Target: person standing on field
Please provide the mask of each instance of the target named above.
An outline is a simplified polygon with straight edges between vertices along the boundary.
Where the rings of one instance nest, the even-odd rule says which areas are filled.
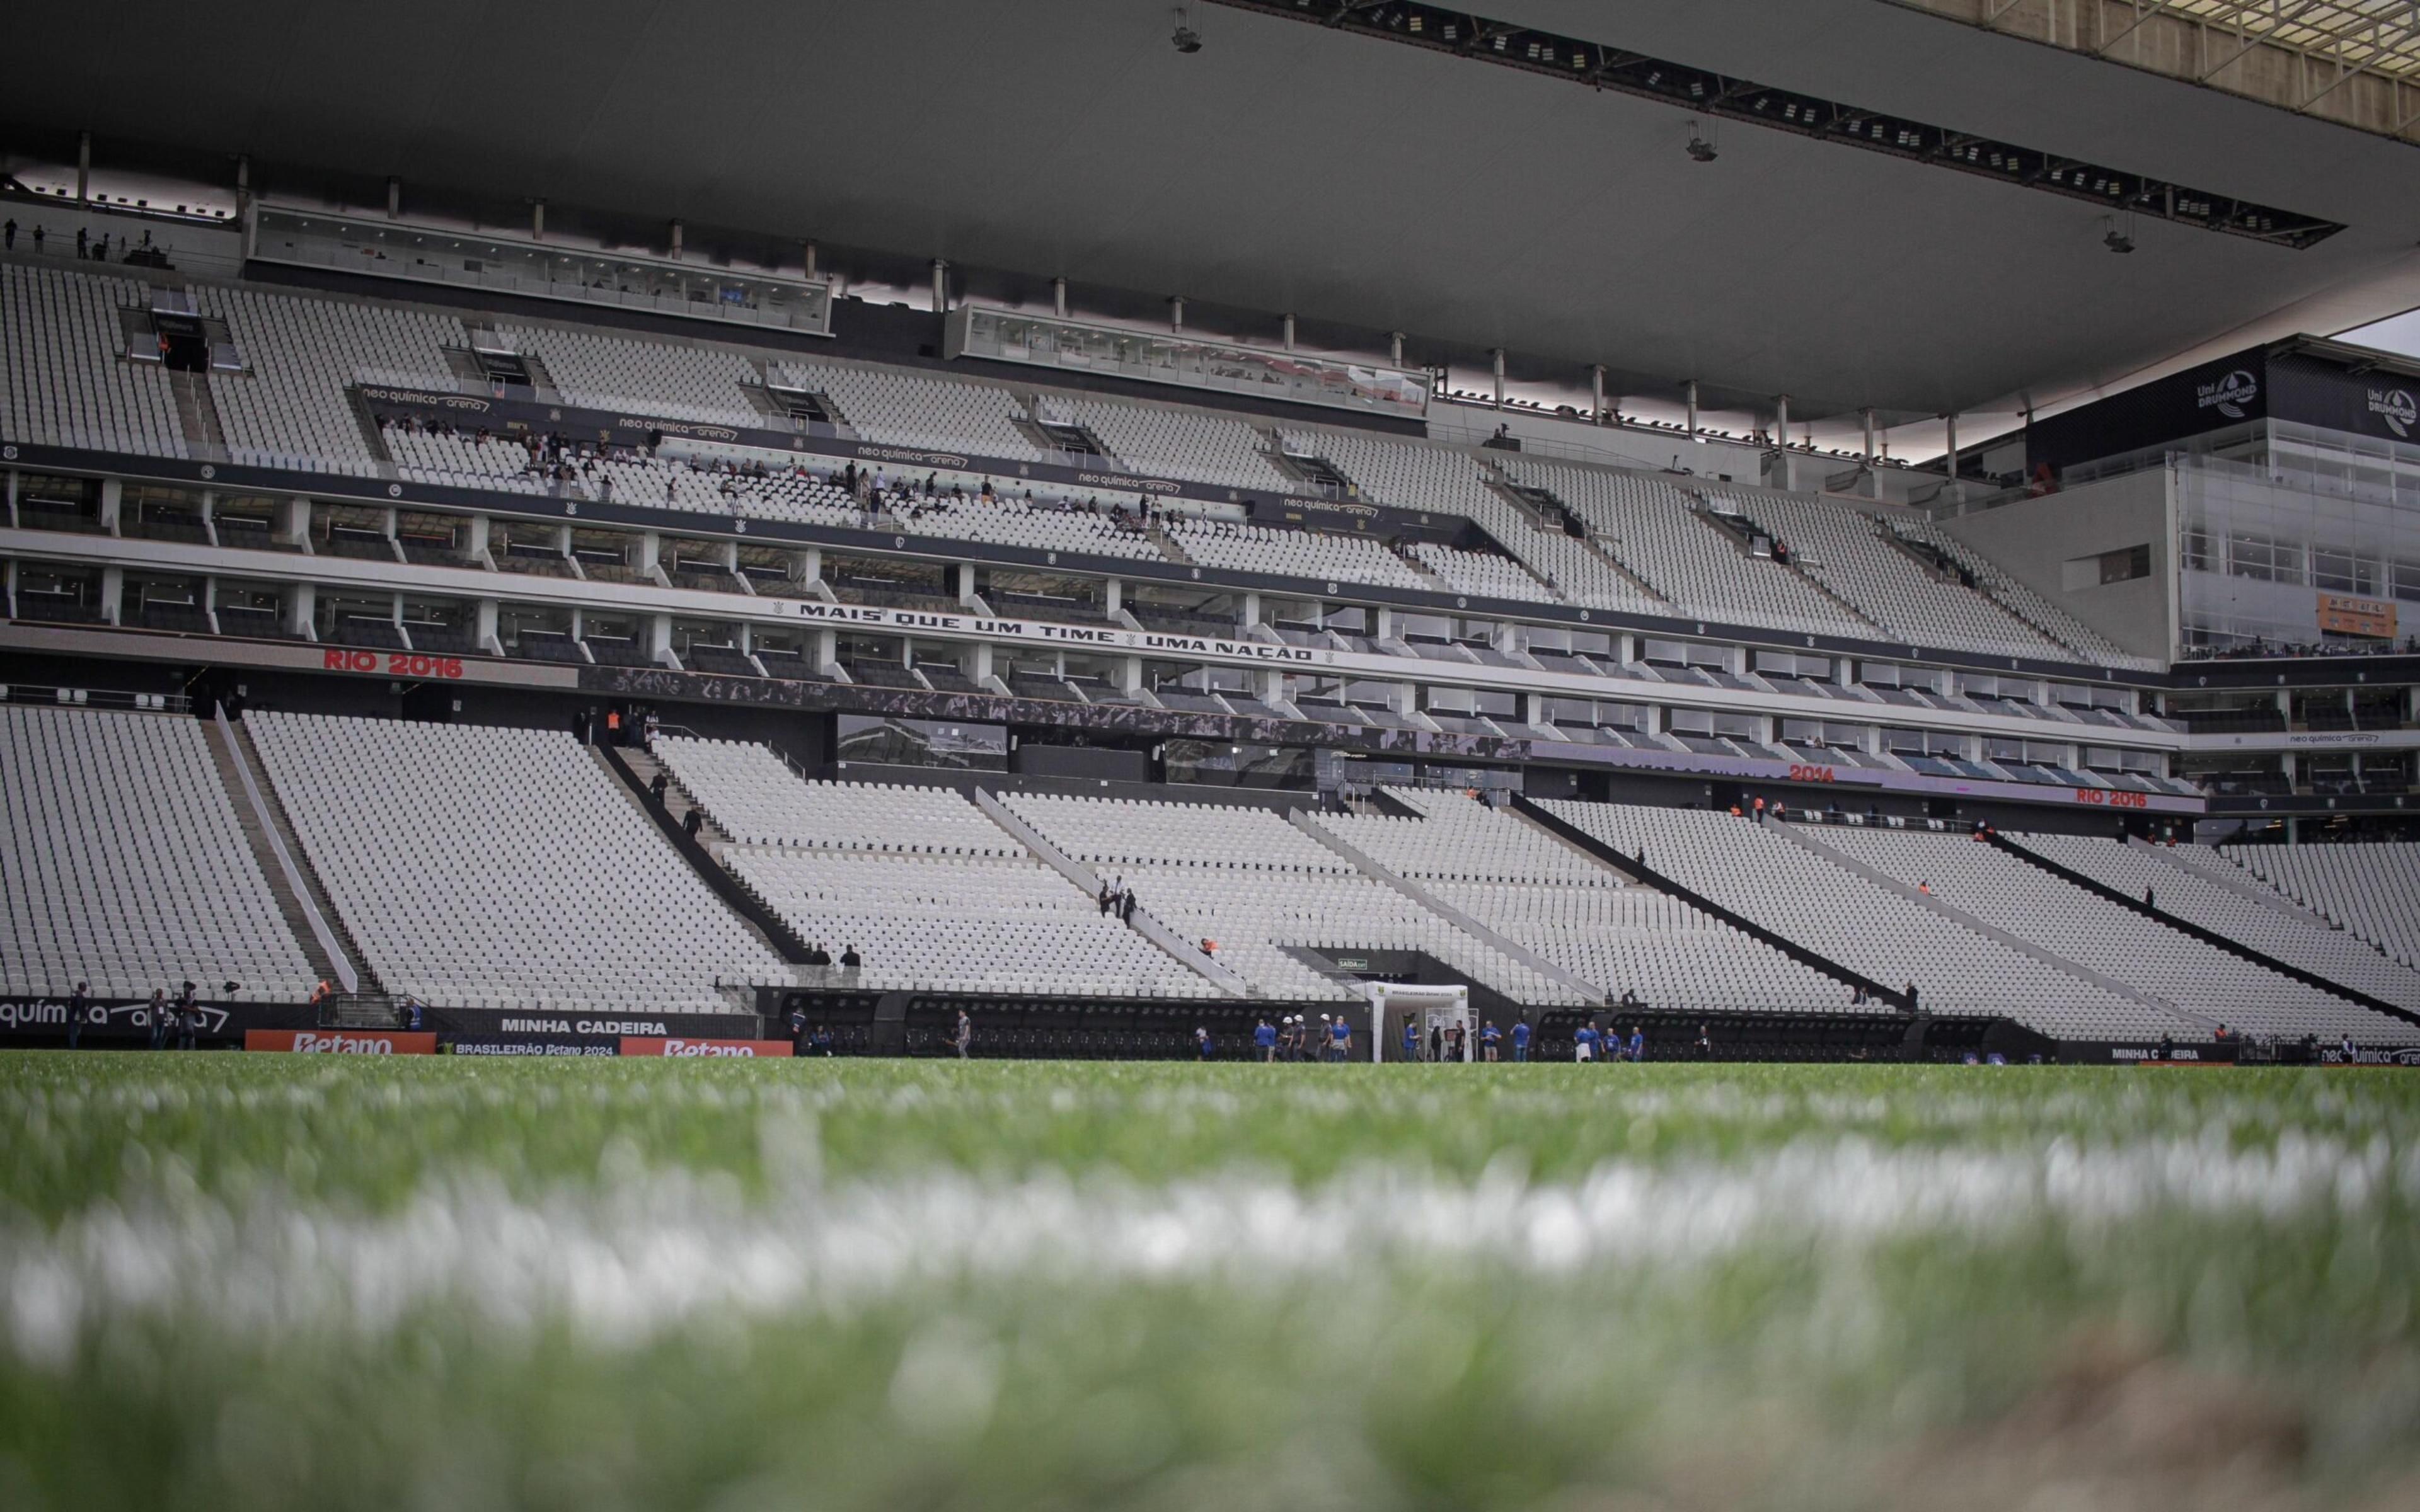
[[[1485,1023],[1481,1034],[1483,1060],[1494,1064],[1498,1058],[1501,1031],[1492,1019]]]
[[[968,1058],[970,1045],[972,1026],[970,1017],[963,1007],[958,1010],[953,1041],[956,1056],[962,1060]]]
[[[1512,1056],[1514,1063],[1527,1063],[1529,1057],[1531,1027],[1524,1017],[1516,1021],[1512,1030]]]

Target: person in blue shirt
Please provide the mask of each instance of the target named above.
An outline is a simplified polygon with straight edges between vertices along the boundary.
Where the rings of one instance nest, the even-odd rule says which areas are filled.
[[[1576,1062],[1587,1063],[1592,1060],[1601,1039],[1600,1032],[1591,1021],[1584,1021],[1575,1034],[1575,1054]]]
[[[1498,1059],[1498,1049],[1501,1037],[1501,1029],[1490,1019],[1484,1024],[1481,1036],[1483,1051],[1483,1060],[1492,1063]]]
[[[1625,1052],[1628,1058],[1635,1063],[1644,1061],[1644,1045],[1643,1033],[1638,1026],[1634,1025],[1625,1047]]]
[[[1254,1045],[1262,1053],[1264,1062],[1274,1062],[1277,1052],[1277,1032],[1275,1026],[1264,1016],[1257,1022],[1254,1031]]]
[[[1403,1022],[1402,1041],[1404,1061],[1416,1064],[1420,1058],[1419,1033],[1416,1020],[1407,1014]]]
[[[1331,1058],[1340,1063],[1349,1060],[1351,1052],[1351,1028],[1347,1019],[1342,1014],[1338,1014],[1330,1025],[1331,1049]]]
[[[1528,1057],[1531,1029],[1526,1019],[1517,1020],[1512,1029],[1512,1048],[1514,1063],[1527,1063]]]
[[[1199,1058],[1204,1062],[1213,1058],[1213,1040],[1206,1026],[1198,1026],[1196,1031],[1197,1043]]]

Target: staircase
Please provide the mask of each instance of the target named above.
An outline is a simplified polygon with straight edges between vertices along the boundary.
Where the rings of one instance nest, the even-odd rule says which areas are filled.
[[[1799,563],[1794,555],[1787,562],[1771,555],[1771,544],[1780,538],[1749,516],[1717,511],[1702,492],[1685,486],[1683,490],[1701,506],[1690,512],[1729,542],[1745,559],[1765,562],[1776,569],[1792,575],[1818,594],[1861,624],[1870,627],[1886,640],[1893,634],[1859,607]],[[1761,539],[1768,544],[1765,553],[1758,551],[1754,543]]]
[[[775,954],[794,967],[804,964],[809,947],[778,911],[723,864],[720,856],[734,843],[728,833],[721,828],[685,789],[671,781],[668,769],[643,748],[593,746],[588,750],[647,823],[659,829],[690,867],[739,919],[751,927]],[[659,773],[668,777],[664,804],[659,810],[649,794]],[[701,826],[693,843],[683,830],[683,820],[693,808],[699,814]]]
[[[188,455],[195,459],[224,462],[230,460],[224,430],[211,395],[207,374],[169,370],[167,374]]]
[[[238,817],[239,825],[278,904],[283,918],[302,949],[318,980],[351,986],[357,992],[381,993],[383,988],[321,887],[272,787],[256,778],[261,769],[257,752],[242,726],[221,717],[205,725],[205,742]],[[273,838],[262,820],[263,810],[278,832]],[[261,802],[256,808],[252,798],[256,790]],[[247,785],[246,767],[256,779]],[[286,862],[289,857],[294,865],[290,876]]]

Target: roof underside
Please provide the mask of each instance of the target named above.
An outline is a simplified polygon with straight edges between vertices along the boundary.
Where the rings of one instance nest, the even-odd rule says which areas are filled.
[[[2229,350],[2300,329],[2331,332],[2420,304],[2420,150],[2311,117],[1876,0],[1761,0],[1609,8],[1578,0],[1492,0],[1506,20],[2323,218],[2345,228],[2301,250],[2144,219],[2131,257],[2106,252],[2107,208],[1747,122],[1713,122],[1716,162],[1689,156],[1690,115],[1673,105],[1224,7],[1194,6],[1199,54],[1170,47],[1171,9],[1154,0],[1020,0],[1015,5],[821,0],[568,0],[500,8],[441,0],[404,13],[240,0],[211,7],[128,0],[107,8],[39,7],[18,19],[9,111],[21,149],[86,128],[102,139],[254,157],[270,192],[322,170],[444,187],[507,208],[540,194],[551,203],[954,261],[976,296],[1030,297],[1058,274],[1094,309],[1180,293],[1202,304],[1301,315],[1308,341],[1407,331],[1415,360],[1467,362],[1502,346],[1516,373],[1570,379],[1604,362],[1617,393],[1659,396],[1695,376],[1714,403],[1787,393],[1800,419],[1872,406],[1900,417],[2055,403],[2204,347]]]

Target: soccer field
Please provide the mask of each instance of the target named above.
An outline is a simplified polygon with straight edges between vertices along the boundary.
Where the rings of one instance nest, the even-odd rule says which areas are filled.
[[[30,1054],[0,1057],[0,1267],[7,1305],[0,1378],[0,1504],[12,1508],[1304,1507],[2411,1506],[2420,1494],[2420,1077],[2390,1072],[1697,1066],[1373,1068],[1015,1063],[546,1061]]]

